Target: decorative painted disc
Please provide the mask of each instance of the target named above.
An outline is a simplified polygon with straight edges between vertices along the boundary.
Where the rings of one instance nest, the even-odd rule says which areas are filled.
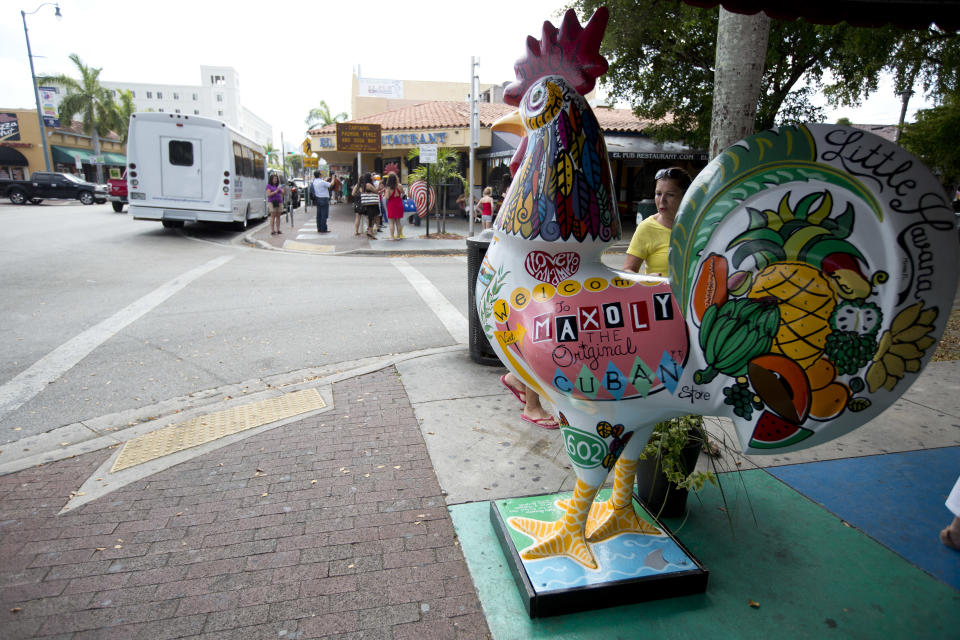
[[[898,145],[864,131],[841,126],[811,124],[761,132],[738,142],[709,164],[688,189],[671,236],[671,284],[690,331],[692,383],[715,399],[719,411],[732,413],[743,448],[754,453],[815,445],[848,432],[883,411],[909,386],[929,359],[950,313],[957,282],[957,238],[955,216],[943,188],[924,165]]]

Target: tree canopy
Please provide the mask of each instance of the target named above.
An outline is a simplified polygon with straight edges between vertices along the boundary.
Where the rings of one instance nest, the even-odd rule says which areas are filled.
[[[953,196],[955,190],[960,184],[960,147],[957,142],[960,138],[960,94],[948,97],[942,105],[929,109],[918,111],[915,123],[905,126],[900,142],[910,151],[915,154],[939,176],[941,182],[948,190],[948,195]]]
[[[84,64],[76,53],[72,53],[69,57],[79,72],[79,80],[64,74],[38,77],[40,83],[54,83],[65,88],[66,94],[61,101],[58,114],[61,121],[70,123],[75,115],[79,114],[84,132],[92,137],[93,149],[96,155],[100,155],[100,136],[106,136],[116,123],[116,108],[111,91],[100,84],[99,76],[102,69],[90,67]],[[102,183],[102,167],[97,164],[97,181]]]
[[[115,120],[113,128],[120,136],[122,144],[126,144],[128,140],[129,128],[129,121],[132,114],[136,112],[136,108],[133,95],[130,90],[123,90],[118,93],[119,101],[114,103],[114,112]]]
[[[312,129],[329,125],[347,119],[347,114],[342,112],[335,115],[332,115],[329,107],[325,101],[321,100],[319,106],[310,110],[305,121],[308,129]]]
[[[803,20],[789,21],[772,20],[756,120],[757,130],[785,123],[824,120],[825,113],[812,100],[820,88],[830,105],[854,106],[876,89],[882,72],[893,72],[897,88],[908,88],[918,81],[931,98],[938,99],[956,87],[960,63],[960,36],[931,27],[925,31],[909,31],[896,28],[858,28],[842,23],[835,25],[814,25]],[[613,98],[630,103],[638,117],[663,122],[647,130],[658,138],[682,140],[702,149],[708,147],[713,97],[718,9],[697,8],[678,1],[650,0],[574,0],[574,7],[587,18],[601,3],[610,7],[611,17],[601,50],[611,64],[603,81]]]

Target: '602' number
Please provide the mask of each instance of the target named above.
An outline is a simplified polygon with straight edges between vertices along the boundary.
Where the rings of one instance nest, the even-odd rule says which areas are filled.
[[[607,446],[604,440],[593,434],[573,429],[564,429],[564,441],[567,452],[572,462],[577,466],[583,468],[592,468],[600,466],[607,451]]]

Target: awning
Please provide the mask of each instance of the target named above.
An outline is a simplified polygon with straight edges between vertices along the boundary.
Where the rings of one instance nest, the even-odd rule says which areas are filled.
[[[28,161],[19,151],[11,147],[4,146],[0,146],[0,166],[28,166]]]
[[[83,164],[94,164],[94,155],[92,151],[83,149],[51,145],[52,155],[55,162],[67,164],[75,164],[75,159],[79,158]],[[104,165],[126,166],[126,159],[124,155],[111,152],[101,152]]]
[[[512,133],[501,131],[491,131],[491,146],[489,150],[476,155],[481,159],[486,159],[506,157],[512,157],[520,143],[521,137]]]
[[[696,150],[678,142],[668,142],[658,143],[650,137],[641,136],[605,135],[604,139],[607,147],[608,156],[612,159],[638,159],[707,161],[710,159],[705,151]]]
[[[55,163],[60,163],[73,165],[78,157],[82,163],[92,164],[92,153],[82,149],[51,145],[52,157]]]

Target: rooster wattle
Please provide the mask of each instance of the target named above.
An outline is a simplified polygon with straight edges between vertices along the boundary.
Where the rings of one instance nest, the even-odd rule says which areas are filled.
[[[943,329],[956,285],[956,226],[943,190],[917,160],[896,146],[854,129],[823,125],[790,126],[757,134],[731,147],[704,169],[686,192],[671,238],[671,281],[611,270],[599,261],[604,248],[621,236],[620,222],[603,133],[584,96],[608,66],[598,51],[609,13],[601,7],[583,28],[571,9],[558,29],[546,21],[541,40],[527,38],[527,56],[516,63],[517,80],[505,90],[505,101],[516,106],[527,133],[510,166],[515,175],[494,226],[494,237],[478,275],[475,302],[487,336],[504,365],[557,407],[564,443],[578,479],[572,497],[560,503],[562,519],[552,522],[514,516],[509,524],[534,540],[520,555],[526,560],[563,555],[592,570],[598,567],[589,544],[623,533],[657,531],[633,511],[632,492],[638,457],[658,421],[691,413],[732,417],[745,452],[780,452],[815,445],[851,431],[893,403],[915,377]],[[593,501],[613,468],[613,491],[606,502]]]

